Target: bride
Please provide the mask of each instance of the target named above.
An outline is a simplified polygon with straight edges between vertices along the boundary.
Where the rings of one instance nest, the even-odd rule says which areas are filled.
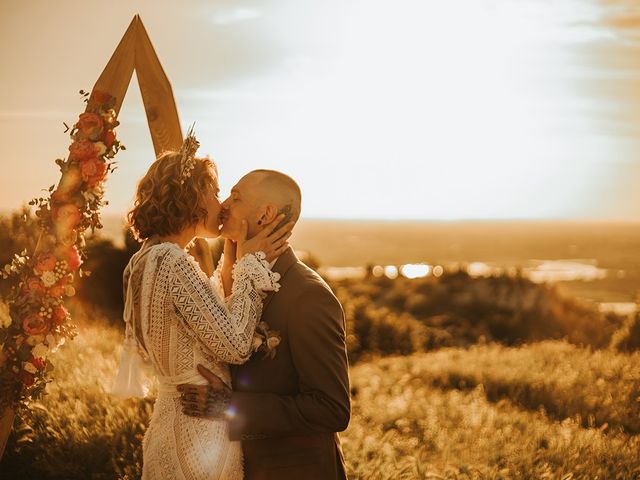
[[[215,238],[219,235],[221,204],[218,198],[217,170],[209,159],[194,157],[199,144],[190,132],[180,152],[163,153],[154,163],[138,184],[134,206],[128,216],[130,228],[138,240],[144,242],[141,248],[131,259],[124,272],[126,342],[136,342],[141,352],[150,362],[159,381],[158,393],[150,423],[143,440],[143,479],[241,479],[243,475],[241,443],[228,440],[226,421],[190,417],[182,413],[177,385],[184,383],[206,384],[204,378],[197,373],[196,364],[205,364],[230,386],[229,364],[244,363],[250,357],[254,330],[261,314],[263,292],[278,290],[279,275],[270,270],[269,263],[285,250],[292,225],[266,229],[255,237],[237,242],[231,295],[225,300],[218,269],[211,280],[185,250],[195,237]],[[225,398],[210,407],[225,410]]]

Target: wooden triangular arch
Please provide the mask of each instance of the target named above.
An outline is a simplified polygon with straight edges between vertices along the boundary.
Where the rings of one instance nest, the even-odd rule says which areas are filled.
[[[179,150],[183,141],[183,137],[172,88],[159,60],[139,15],[135,15],[124,35],[92,90],[108,93],[116,99],[114,109],[118,115],[135,68],[156,156],[167,150]],[[189,251],[198,261],[203,269],[210,277],[213,273],[213,263],[208,244],[204,239],[198,239]]]
[[[163,69],[139,15],[135,15],[124,35],[96,83],[93,89],[108,93],[116,99],[115,112],[119,113],[124,98],[128,89],[134,69],[137,75],[156,156],[164,150],[176,150],[180,148],[183,140],[179,119],[171,85]]]

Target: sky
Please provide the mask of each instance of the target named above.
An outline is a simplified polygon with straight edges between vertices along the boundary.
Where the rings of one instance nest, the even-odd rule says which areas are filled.
[[[327,0],[122,1],[116,2],[27,0],[0,4],[0,210],[16,209],[60,178],[54,160],[66,154],[69,141],[61,122],[73,123],[83,107],[78,91],[92,87],[135,13],[139,13],[172,84],[183,130],[194,121],[202,149],[218,163],[223,196],[244,173],[256,168],[273,168],[294,176],[303,190],[303,218],[462,220],[466,219],[563,219],[640,220],[640,9],[637,0]],[[155,159],[135,75],[120,113],[118,135],[128,150],[118,155],[119,167],[107,182],[108,214],[123,214],[131,205],[137,181]]]

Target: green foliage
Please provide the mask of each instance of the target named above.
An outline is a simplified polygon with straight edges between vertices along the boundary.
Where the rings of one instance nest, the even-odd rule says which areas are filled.
[[[14,255],[21,252],[26,249],[30,252],[32,252],[39,238],[40,230],[37,219],[32,215],[28,206],[24,206],[23,208],[8,215],[0,215],[0,252],[0,267],[11,263]],[[9,282],[0,282],[0,296],[6,298],[9,292],[10,287]]]
[[[536,284],[522,277],[505,275],[485,278],[473,278],[461,271],[447,273],[442,278],[408,279],[369,278],[362,280],[345,280],[333,283],[333,287],[344,307],[347,320],[349,353],[352,361],[370,353],[385,354],[404,354],[452,346],[467,347],[476,343],[497,342],[507,345],[518,345],[523,343],[565,338],[571,343],[599,348],[609,345],[613,333],[622,320],[614,315],[604,315],[596,310],[563,296],[553,286]]]

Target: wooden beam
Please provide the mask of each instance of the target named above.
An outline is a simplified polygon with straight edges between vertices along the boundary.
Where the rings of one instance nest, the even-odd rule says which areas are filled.
[[[137,41],[137,35],[139,18],[136,14],[132,20],[129,26],[97,81],[92,90],[99,90],[115,97],[115,105],[114,110],[119,113],[123,100],[128,89],[135,65],[135,45]]]
[[[179,118],[171,85],[163,69],[142,22],[139,18],[136,27],[136,38],[135,67],[150,130],[156,156],[166,150],[179,150],[183,141]]]

